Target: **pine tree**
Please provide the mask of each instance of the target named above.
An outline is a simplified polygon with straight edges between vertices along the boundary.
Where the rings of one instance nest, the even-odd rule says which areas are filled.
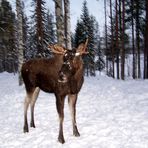
[[[25,14],[25,9],[24,11],[25,7],[24,3],[22,3],[23,7],[22,5],[22,20],[23,24],[22,22],[23,26],[23,37],[24,51],[24,60],[28,60],[29,59],[27,55],[27,52],[30,48],[29,43],[28,45],[29,41],[29,37],[28,33],[29,29],[29,25],[28,18]]]
[[[48,9],[47,16],[46,30],[48,36],[49,40],[48,39],[49,44],[52,44],[56,42],[56,34],[55,27],[54,18],[53,14],[49,12],[49,11]]]
[[[144,7],[145,5],[145,1],[133,0],[127,0],[126,3],[126,14],[127,18],[126,19],[126,24],[127,22],[130,27],[131,25],[132,35],[132,43],[133,59],[133,77],[134,79],[142,77],[141,76],[141,70],[140,63],[141,63],[140,54],[143,52],[142,47],[141,49],[143,43],[141,42],[144,42],[143,37],[144,39],[144,34],[143,29],[144,31],[144,26],[145,22],[144,21],[144,17],[143,17],[145,13]]]
[[[93,33],[94,29],[93,30],[94,26],[94,22],[93,18],[89,15],[89,11],[87,5],[87,1],[85,0],[84,1],[82,9],[81,21],[83,25],[83,30],[82,39],[84,43],[87,38],[88,38],[89,41],[87,49],[89,53],[89,55],[84,57],[84,68],[85,66],[87,77],[90,73],[90,75],[95,75],[94,68],[95,68],[94,65],[95,65],[94,58],[94,53],[95,55],[94,48],[94,31]]]
[[[111,74],[114,79],[115,77],[115,73],[114,62],[115,64],[114,55],[115,53],[113,45],[114,45],[113,41],[114,42],[113,32],[114,32],[113,28],[114,29],[113,25],[113,21],[112,8],[112,0],[110,0],[110,22],[111,36],[111,42],[110,40],[111,44],[110,42],[111,53],[112,65],[112,74]]]
[[[33,48],[37,49],[36,53],[37,55],[35,56],[40,57],[45,57],[49,56],[48,53],[48,35],[46,33],[46,29],[45,25],[47,20],[46,19],[46,14],[45,1],[43,0],[33,0],[32,3],[32,7],[34,6],[35,11],[31,18],[32,18],[31,27],[32,27],[34,31],[33,36],[34,34],[33,39],[34,37],[34,43],[33,43],[35,47]]]
[[[119,16],[118,4],[118,0],[116,0],[115,3],[115,8],[116,18],[115,31],[116,40],[115,47],[116,58],[117,68],[117,79],[121,78],[119,76],[119,54],[120,52],[119,49],[120,51],[119,46],[119,19],[117,18],[119,18],[118,14]]]
[[[148,1],[146,0],[146,6],[145,4],[146,8],[145,6],[146,12],[146,18],[145,16],[146,22],[145,26],[146,30],[145,28],[145,35],[144,33],[145,37],[145,41],[144,52],[144,78],[147,79],[148,79]]]
[[[84,28],[83,22],[81,20],[77,20],[76,29],[75,28],[74,42],[75,47],[78,47],[79,44],[84,41],[85,37],[84,30],[83,26]]]
[[[104,25],[105,31],[105,44],[106,58],[106,72],[108,76],[109,74],[109,58],[108,55],[109,57],[108,51],[109,53],[108,48],[108,38],[107,34],[108,36],[107,22],[107,10],[106,6],[107,8],[106,0],[104,0],[104,11],[105,23],[105,27]]]
[[[14,72],[14,74],[17,70],[17,61],[16,48],[15,39],[16,41],[15,34],[15,15],[13,11],[12,10],[10,3],[6,0],[2,0],[1,2],[0,11],[0,50],[0,72],[6,71],[10,72]]]
[[[121,43],[122,41],[121,50],[121,79],[124,80],[125,78],[125,36],[124,38],[125,34],[125,2],[126,1],[122,0],[122,22],[121,37]]]
[[[76,48],[81,42],[85,42],[85,41],[88,37],[89,42],[88,43],[87,49],[89,53],[87,56],[84,56],[84,63],[85,71],[87,76],[90,75],[95,75],[95,51],[97,47],[97,45],[95,43],[96,31],[95,26],[96,22],[95,18],[91,15],[89,15],[89,11],[87,7],[87,1],[85,0],[83,4],[81,17],[80,20],[77,21],[76,31],[75,32],[75,42]]]
[[[101,47],[101,41],[100,36],[98,23],[96,23],[96,29],[95,29],[97,33],[96,36],[95,41],[97,42],[95,44],[97,48],[96,49],[95,53],[97,54],[95,56],[96,60],[95,65],[97,66],[95,66],[97,71],[98,70],[101,72],[105,67],[104,55],[103,51]]]

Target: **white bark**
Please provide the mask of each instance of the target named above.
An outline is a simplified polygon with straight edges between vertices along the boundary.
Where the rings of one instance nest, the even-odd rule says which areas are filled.
[[[64,20],[65,24],[65,30],[66,44],[66,48],[70,49],[71,50],[72,49],[71,44],[71,31],[70,16],[70,1],[68,0],[64,0],[64,4],[65,16],[65,22]]]
[[[60,44],[64,46],[64,24],[63,13],[62,0],[55,0],[55,9],[56,19],[57,33],[57,38],[58,44]]]
[[[23,83],[21,75],[21,69],[23,61],[23,32],[22,17],[22,11],[21,2],[23,1],[19,0],[16,0],[16,8],[17,14],[18,26],[18,30],[17,28],[18,32],[18,67],[19,81],[19,85],[21,85]]]

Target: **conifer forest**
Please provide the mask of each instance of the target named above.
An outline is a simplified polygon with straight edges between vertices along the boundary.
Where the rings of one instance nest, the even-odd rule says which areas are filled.
[[[23,62],[33,58],[44,58],[42,57],[50,58],[52,57],[52,53],[48,47],[49,44],[59,44],[70,50],[78,46],[81,42],[85,42],[88,38],[88,44],[87,51],[90,53],[84,57],[85,76],[96,76],[96,71],[103,72],[110,77],[124,80],[129,77],[133,79],[148,79],[148,0],[102,0],[104,4],[102,8],[104,11],[104,16],[103,28],[101,28],[96,18],[92,15],[88,5],[87,0],[84,0],[81,6],[81,11],[74,30],[72,33],[71,24],[71,0],[53,0],[54,5],[55,7],[53,13],[48,5],[47,0],[30,0],[30,6],[32,10],[28,16],[25,10],[25,5],[23,0],[13,0],[13,7],[10,0],[0,0],[0,72],[19,73]],[[91,0],[93,1],[97,1],[99,6],[100,0]],[[19,84],[21,84],[21,77],[19,77]]]

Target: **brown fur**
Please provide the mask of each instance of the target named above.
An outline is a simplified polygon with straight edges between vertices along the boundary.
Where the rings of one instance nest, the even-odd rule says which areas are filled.
[[[59,127],[59,136],[58,138],[59,142],[63,143],[65,142],[63,134],[63,125],[64,113],[63,108],[64,110],[64,104],[65,96],[68,95],[69,105],[71,110],[73,127],[73,134],[76,136],[80,136],[80,135],[77,128],[76,121],[76,103],[78,94],[82,86],[83,82],[83,62],[81,56],[73,57],[70,61],[72,68],[70,72],[66,70],[67,71],[64,71],[63,60],[63,55],[55,54],[56,55],[52,58],[48,59],[33,59],[23,64],[22,69],[22,75],[24,82],[26,90],[26,98],[24,104],[24,132],[29,132],[27,117],[27,112],[29,104],[31,105],[31,127],[35,127],[34,118],[34,108],[36,100],[38,96],[39,92],[40,89],[46,92],[55,94],[56,100],[57,111],[59,115],[60,122]],[[68,80],[66,83],[62,83],[58,81],[59,77],[59,72],[62,72],[61,71],[66,73],[68,76]]]

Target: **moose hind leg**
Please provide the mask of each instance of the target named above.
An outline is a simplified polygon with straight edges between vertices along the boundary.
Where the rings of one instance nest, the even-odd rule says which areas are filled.
[[[25,98],[24,105],[24,130],[23,128],[24,132],[24,133],[29,132],[28,124],[27,113],[30,102],[31,98],[31,95],[27,93]]]
[[[73,131],[73,135],[77,137],[81,136],[80,135],[77,127],[76,118],[76,106],[77,98],[77,94],[73,94],[75,95],[69,95],[68,97],[68,101],[71,114],[72,118]]]
[[[31,119],[30,126],[35,128],[34,115],[34,109],[37,98],[39,94],[40,89],[38,88],[40,87],[36,87],[36,89],[34,90],[30,104],[31,110]]]
[[[57,111],[59,115],[59,123],[60,121],[59,126],[59,132],[58,141],[63,144],[64,142],[65,144],[65,142],[63,134],[63,127],[64,113],[64,107],[65,95],[64,97],[56,96],[56,103]]]

